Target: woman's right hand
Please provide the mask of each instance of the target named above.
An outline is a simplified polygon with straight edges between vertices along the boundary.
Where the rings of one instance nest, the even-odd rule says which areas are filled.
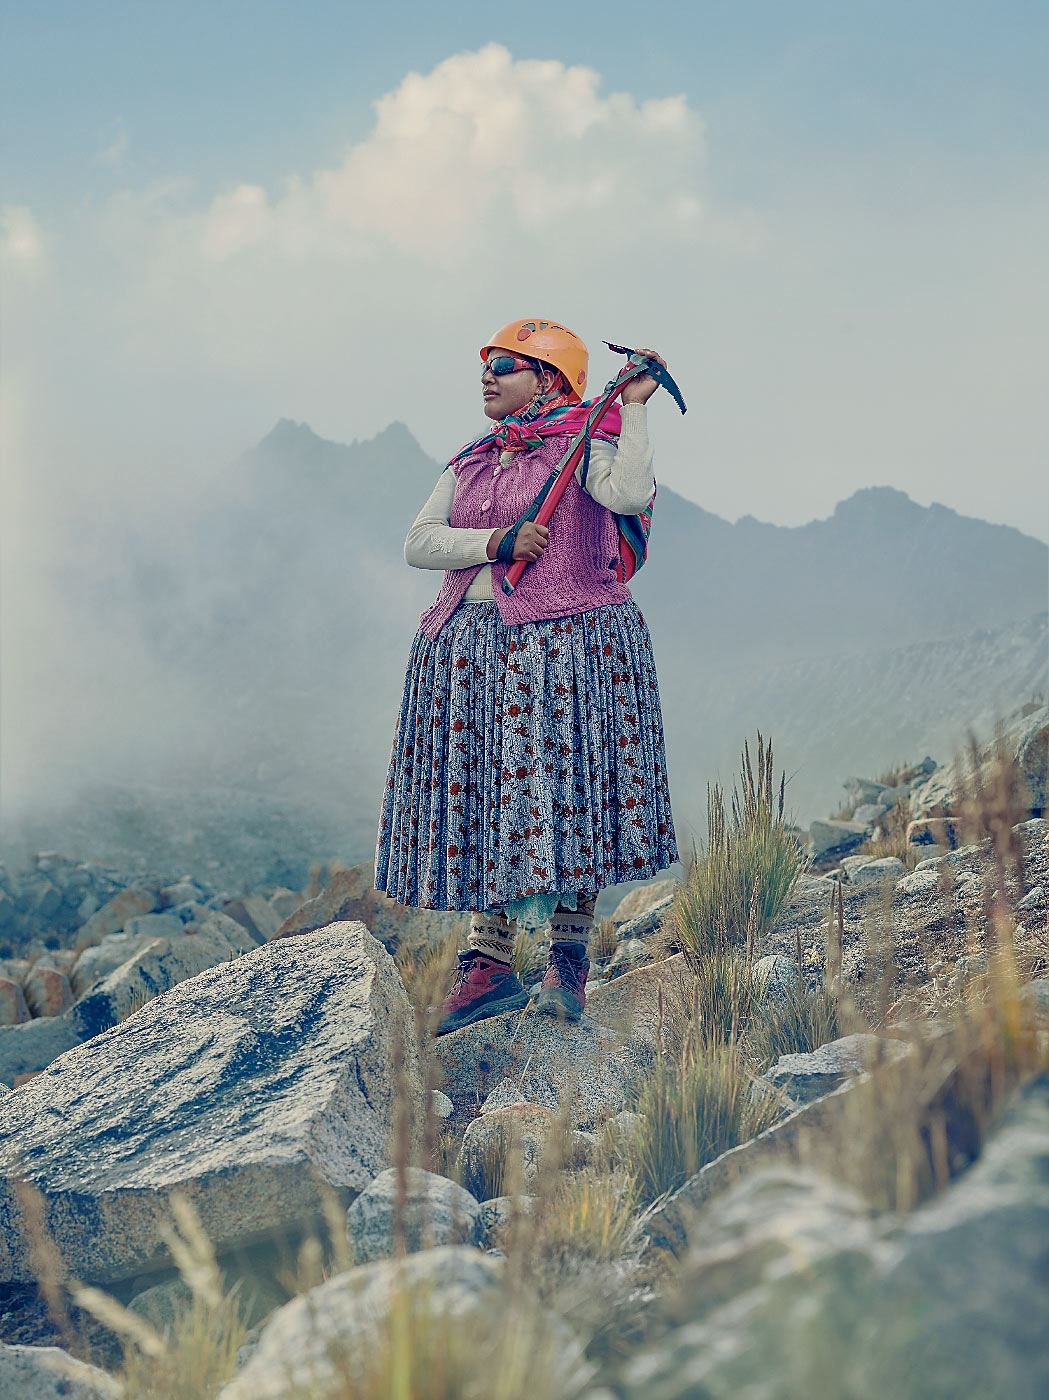
[[[513,559],[529,562],[535,562],[549,543],[549,527],[526,521],[519,529],[514,544]],[[494,530],[487,546],[487,553],[490,560],[494,560],[501,541],[509,530]]]

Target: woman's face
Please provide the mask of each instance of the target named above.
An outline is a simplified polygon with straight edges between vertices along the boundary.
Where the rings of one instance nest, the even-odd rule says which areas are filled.
[[[511,414],[520,413],[532,400],[541,384],[545,392],[550,375],[544,371],[542,377],[530,369],[523,369],[507,374],[497,376],[485,367],[481,379],[485,414],[491,419],[500,420]],[[498,352],[502,347],[491,347],[493,353]],[[517,352],[511,350],[504,353],[513,355]]]

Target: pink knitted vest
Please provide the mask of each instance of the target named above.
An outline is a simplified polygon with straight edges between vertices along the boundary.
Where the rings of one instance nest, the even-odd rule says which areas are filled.
[[[631,597],[630,589],[615,577],[620,545],[613,513],[592,498],[572,477],[550,521],[550,543],[536,562],[530,563],[512,595],[500,587],[508,566],[496,561],[491,564],[493,591],[503,621],[509,625],[573,615],[600,606],[623,603]],[[509,466],[499,468],[499,447],[492,443],[457,465],[455,493],[449,519],[451,527],[496,529],[512,526],[533,502],[550,473],[564,455],[571,436],[564,434],[544,438],[540,447],[516,452]],[[435,603],[420,618],[420,629],[434,642],[462,600],[481,564],[464,569],[446,571]]]

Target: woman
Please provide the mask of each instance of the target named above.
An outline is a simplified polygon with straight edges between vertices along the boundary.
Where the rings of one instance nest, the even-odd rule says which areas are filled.
[[[550,950],[538,1010],[577,1021],[585,1005],[588,942],[598,890],[621,881],[648,878],[677,860],[655,669],[647,626],[620,576],[617,515],[636,515],[650,504],[654,488],[645,406],[658,384],[647,375],[629,383],[596,432],[588,464],[581,462],[547,527],[520,521],[586,416],[587,349],[579,337],[558,323],[530,320],[506,325],[481,349],[483,408],[494,427],[454,456],[406,537],[407,564],[446,571],[435,604],[422,615],[408,665],[377,838],[376,887],[406,905],[471,912],[469,938],[435,1033],[440,1034],[526,1004],[527,995],[511,967],[518,923],[550,923]],[[500,585],[512,560],[528,562],[517,587],[508,595]]]

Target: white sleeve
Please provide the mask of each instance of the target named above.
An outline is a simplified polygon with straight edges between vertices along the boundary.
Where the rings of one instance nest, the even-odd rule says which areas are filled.
[[[616,512],[626,515],[637,514],[647,506],[655,489],[652,467],[654,453],[647,436],[647,406],[643,404],[626,404],[621,407],[622,428],[618,446],[606,441],[594,441],[592,445],[585,489],[597,502]],[[581,479],[582,462],[576,472],[577,481]]]
[[[490,528],[475,529],[451,527],[448,522],[454,496],[455,474],[449,466],[441,475],[433,491],[412,525],[405,540],[404,555],[406,562],[414,568],[452,570],[488,562],[487,545],[492,533]]]

